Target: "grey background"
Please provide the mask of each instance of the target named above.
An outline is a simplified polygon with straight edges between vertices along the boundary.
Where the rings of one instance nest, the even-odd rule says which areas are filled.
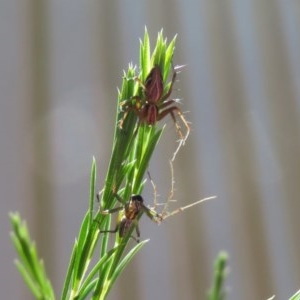
[[[142,237],[152,239],[121,276],[109,299],[203,299],[211,282],[213,261],[219,251],[225,249],[230,255],[230,270],[226,285],[228,289],[228,299],[266,299],[276,293],[276,299],[286,299],[300,288],[299,186],[300,172],[300,128],[299,124],[300,86],[300,2],[296,0],[251,0],[153,1],[1,0],[0,5],[0,138],[1,243],[0,261],[1,269],[0,290],[2,299],[33,299],[12,263],[16,255],[9,238],[8,212],[18,210],[27,223],[59,297],[72,246],[88,204],[89,175],[92,156],[96,157],[98,170],[97,185],[101,190],[110,157],[116,105],[117,87],[121,87],[121,77],[129,62],[138,63],[139,40],[143,35],[146,24],[153,45],[159,30],[163,27],[165,36],[170,40],[178,33],[174,63],[187,65],[178,77],[173,96],[182,98],[182,108],[191,124],[192,131],[186,145],[180,152],[175,163],[176,200],[175,208],[208,196],[217,195],[217,199],[198,206],[157,226],[144,217],[141,223]],[[168,162],[176,146],[175,128],[169,117],[160,122],[167,123],[166,130],[151,162],[150,169],[162,202],[168,195],[171,180]],[[148,184],[143,195],[149,204],[153,198],[153,190]]]

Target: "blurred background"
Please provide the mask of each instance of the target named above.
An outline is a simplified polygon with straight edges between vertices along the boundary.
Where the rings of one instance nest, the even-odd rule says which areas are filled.
[[[226,250],[230,256],[228,277],[226,281],[227,299],[266,299],[275,294],[277,299],[286,299],[300,288],[300,217],[300,117],[300,2],[296,0],[247,0],[151,1],[7,0],[0,1],[0,166],[1,214],[0,291],[5,299],[33,299],[13,263],[16,255],[9,237],[10,228],[8,212],[19,211],[27,223],[59,298],[73,243],[88,205],[90,167],[93,154],[98,162],[98,190],[102,188],[111,152],[116,109],[117,87],[121,86],[122,76],[130,61],[138,65],[139,43],[146,25],[153,45],[161,28],[169,41],[178,33],[174,60],[175,64],[186,66],[179,75],[172,96],[182,99],[182,109],[191,124],[192,132],[185,146],[181,149],[174,164],[175,178],[175,197],[174,209],[208,196],[217,195],[217,199],[205,203],[167,220],[160,227],[143,217],[140,225],[142,237],[151,239],[125,271],[108,299],[173,299],[204,299],[212,280],[213,261],[220,250]],[[171,179],[168,161],[175,149],[177,136],[172,120],[168,116],[161,123],[167,125],[149,168],[162,202],[166,199],[170,190]],[[153,200],[153,189],[148,183],[143,195],[149,205]]]

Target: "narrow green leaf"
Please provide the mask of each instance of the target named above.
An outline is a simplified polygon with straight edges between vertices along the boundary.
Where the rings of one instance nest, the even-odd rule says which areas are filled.
[[[24,261],[25,264],[27,264],[28,260],[27,261],[27,256],[25,255],[23,251],[22,244],[21,245],[20,240],[15,233],[12,232],[10,235],[10,236],[12,240],[17,253],[18,253],[19,256],[21,261]],[[26,265],[26,266],[28,269],[29,265]]]
[[[96,176],[96,162],[94,156],[93,158],[91,170],[90,181],[90,192],[89,209],[89,222],[88,226],[89,228],[93,220],[94,208],[95,194]]]
[[[146,26],[145,29],[144,39],[143,44],[141,41],[140,52],[140,62],[141,76],[141,80],[144,82],[150,71],[151,67],[150,48],[150,44],[149,37]]]
[[[214,276],[213,283],[212,287],[209,292],[208,297],[209,300],[223,300],[224,298],[224,283],[226,275],[226,266],[228,258],[228,254],[222,251],[223,252],[220,252],[215,262],[214,271]]]
[[[23,279],[33,294],[35,298],[40,299],[42,298],[42,294],[40,290],[36,284],[36,282],[31,276],[28,272],[27,270],[22,263],[19,262],[21,261],[15,261],[16,266],[18,269],[23,278]]]
[[[300,290],[296,292],[289,300],[300,300]]]
[[[78,294],[80,295],[86,292],[84,292],[86,288],[90,285],[93,280],[94,276],[97,274],[104,264],[106,264],[111,260],[112,256],[118,248],[117,246],[106,253],[97,263],[93,268],[86,278],[81,287]]]
[[[43,262],[39,258],[36,251],[35,244],[31,240],[27,228],[26,223],[21,221],[21,219],[18,213],[10,213],[9,215],[10,219],[13,229],[11,236],[13,242],[16,250],[19,256],[20,260],[15,263],[24,280],[33,293],[34,295],[38,295],[42,299],[54,299],[53,289],[50,282],[47,277],[44,266]]]
[[[77,244],[77,250],[75,254],[74,267],[74,274],[72,282],[72,289],[75,290],[78,285],[80,281],[80,279],[85,270],[90,259],[88,256],[88,250],[87,252],[85,245],[90,241],[87,241],[89,234],[88,236],[89,222],[89,212],[87,212],[81,225],[81,227],[79,233]]]
[[[144,153],[143,154],[142,160],[139,165],[139,169],[138,167],[139,172],[136,173],[136,175],[133,188],[134,191],[139,190],[138,186],[140,186],[143,179],[144,174],[145,174],[148,167],[149,161],[157,144],[162,133],[162,129],[159,129],[153,136],[152,134],[150,141],[145,149],[146,149]]]
[[[132,259],[137,253],[149,240],[146,240],[139,243],[133,248],[130,251],[123,259],[121,262],[112,274],[107,285],[108,286],[107,293],[110,291],[114,283],[124,269],[129,263]]]
[[[102,239],[100,251],[100,258],[101,258],[107,253],[109,237],[109,234],[102,234]],[[103,227],[102,226],[101,230],[108,230],[109,227],[110,229],[111,223],[111,216],[109,215],[110,216],[106,216]]]
[[[170,43],[167,48],[165,58],[165,62],[163,75],[163,79],[166,84],[166,80],[167,81],[171,66],[172,66],[173,55],[174,53],[176,40],[177,36],[175,36]]]
[[[66,299],[68,293],[71,280],[73,272],[75,268],[74,269],[76,255],[78,247],[78,244],[76,239],[72,252],[71,257],[69,264],[68,269],[63,287],[63,289],[61,299]]]
[[[90,294],[92,290],[94,290],[97,283],[97,279],[93,279],[88,285],[80,294],[76,299],[81,300],[86,299],[89,294]]]

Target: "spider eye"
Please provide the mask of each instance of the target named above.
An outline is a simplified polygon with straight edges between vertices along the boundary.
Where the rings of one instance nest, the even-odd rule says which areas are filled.
[[[143,203],[143,199],[141,195],[132,195],[131,197],[131,201],[137,201],[141,203]]]

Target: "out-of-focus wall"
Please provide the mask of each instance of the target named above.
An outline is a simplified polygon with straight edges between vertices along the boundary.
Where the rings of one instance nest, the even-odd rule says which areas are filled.
[[[228,299],[266,299],[276,293],[276,299],[286,299],[300,288],[300,239],[299,235],[300,221],[300,154],[300,1],[258,0],[226,1],[213,0],[191,1],[123,1],[33,0],[15,1],[5,0],[0,3],[0,186],[1,193],[0,212],[1,263],[0,290],[5,299],[32,299],[12,262],[16,256],[9,238],[8,212],[18,210],[27,223],[59,297],[73,243],[88,204],[89,174],[92,156],[96,157],[98,169],[98,189],[102,187],[110,155],[116,106],[117,87],[121,85],[122,73],[129,62],[138,63],[139,41],[146,25],[153,44],[161,27],[170,41],[178,33],[174,63],[187,65],[178,76],[174,96],[182,98],[182,108],[191,124],[192,131],[186,146],[182,148],[174,165],[177,203],[173,207],[182,206],[209,195],[218,195],[216,199],[169,219],[159,227],[145,219],[141,220],[142,237],[152,239],[126,270],[109,299],[203,299],[211,282],[213,261],[219,251],[225,249],[230,255],[230,271],[226,284],[228,288]],[[176,146],[175,128],[170,118],[166,118],[167,126],[162,140],[151,163],[150,170],[162,200],[168,195],[171,182],[168,161]],[[153,198],[153,191],[147,186],[144,195],[150,203]]]

